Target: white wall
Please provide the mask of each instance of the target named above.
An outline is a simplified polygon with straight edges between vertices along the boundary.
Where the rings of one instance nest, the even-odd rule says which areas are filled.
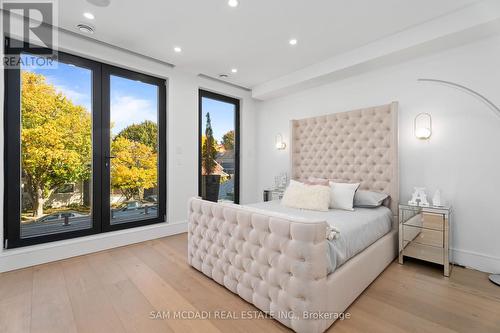
[[[256,174],[254,125],[255,121],[254,103],[250,96],[250,92],[200,77],[193,73],[189,73],[112,48],[65,33],[59,33],[59,50],[68,52],[122,67],[168,79],[167,97],[168,129],[167,137],[168,157],[168,194],[167,213],[170,226],[166,224],[115,232],[17,249],[5,250],[0,249],[0,271],[8,270],[108,248],[184,231],[187,212],[187,201],[189,197],[197,195],[198,149],[198,89],[202,88],[237,98],[241,100],[241,174],[240,193],[241,203],[257,201]],[[3,132],[0,143],[0,189],[0,205],[3,205]],[[4,75],[3,71],[0,67],[0,103],[3,109]],[[0,238],[3,239],[3,212],[0,216]],[[3,112],[0,112],[0,131],[3,131]],[[182,225],[171,226],[176,223],[184,223]]]
[[[258,177],[258,190],[273,184],[273,176],[289,169],[289,150],[279,151],[274,148],[274,136],[280,131],[289,142],[289,120],[384,104],[394,101],[400,101],[400,157],[401,201],[407,200],[414,186],[426,186],[431,197],[434,189],[441,188],[444,197],[453,207],[453,240],[454,256],[457,263],[485,271],[500,271],[500,190],[500,116],[476,99],[456,89],[428,83],[416,83],[417,78],[436,78],[458,82],[473,88],[500,105],[500,37],[482,40],[437,54],[334,82],[277,99],[259,103],[257,125]],[[428,141],[418,141],[413,134],[413,122],[415,115],[421,112],[432,113],[433,125],[433,137]]]

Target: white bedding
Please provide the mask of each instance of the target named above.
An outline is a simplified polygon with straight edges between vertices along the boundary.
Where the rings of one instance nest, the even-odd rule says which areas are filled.
[[[322,219],[326,220],[329,225],[338,229],[341,233],[333,240],[328,240],[329,248],[327,255],[327,262],[329,265],[328,273],[332,273],[339,267],[351,258],[365,249],[390,231],[392,227],[392,214],[390,209],[383,206],[375,208],[357,208],[353,211],[331,209],[327,212],[304,210],[282,206],[279,201],[271,201],[245,205],[247,206],[289,215],[295,217],[299,217],[317,220]]]

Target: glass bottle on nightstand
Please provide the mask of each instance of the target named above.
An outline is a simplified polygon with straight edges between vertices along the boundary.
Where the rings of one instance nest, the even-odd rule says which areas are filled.
[[[265,189],[263,192],[263,200],[264,202],[276,200],[281,200],[283,196],[284,192],[284,189]]]

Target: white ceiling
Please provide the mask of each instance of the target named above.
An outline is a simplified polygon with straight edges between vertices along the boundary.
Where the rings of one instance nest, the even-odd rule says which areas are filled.
[[[59,26],[75,32],[77,23],[89,23],[95,27],[93,38],[174,64],[185,70],[217,77],[220,73],[232,74],[228,81],[247,87],[252,87],[411,27],[454,11],[480,0],[241,0],[237,8],[228,7],[227,0],[111,0],[109,7],[97,7],[84,0],[61,0],[59,4]],[[85,10],[95,14],[95,20],[91,21],[82,17]],[[287,41],[293,37],[298,39],[298,44],[292,48]],[[173,51],[173,45],[182,47],[182,53],[178,54]],[[230,73],[230,68],[238,68],[238,74]]]

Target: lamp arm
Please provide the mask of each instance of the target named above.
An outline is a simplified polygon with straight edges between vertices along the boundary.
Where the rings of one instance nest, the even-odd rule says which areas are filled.
[[[467,87],[453,82],[442,80],[434,79],[420,78],[416,81],[423,82],[432,82],[439,83],[451,86],[454,86],[466,91],[474,95],[484,102],[486,104],[497,113],[498,116],[500,116],[500,108],[498,107],[492,102],[487,98],[481,94]]]
[[[487,98],[481,94],[469,88],[459,84],[453,82],[442,80],[434,79],[420,78],[416,81],[423,82],[432,82],[439,83],[451,86],[457,87],[470,93],[477,97],[497,113],[498,116],[500,116],[500,108],[498,107],[492,102]],[[489,278],[491,282],[499,286],[500,286],[500,274],[490,274]]]
[[[493,275],[489,275],[489,277],[490,281],[499,286],[500,286],[500,274],[491,274]]]

